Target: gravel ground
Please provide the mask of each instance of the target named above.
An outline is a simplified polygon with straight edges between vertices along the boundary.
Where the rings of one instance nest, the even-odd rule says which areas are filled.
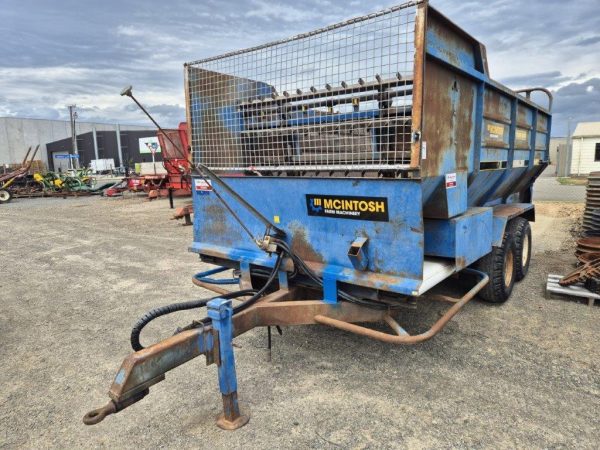
[[[166,201],[148,203],[138,198],[124,199],[83,198],[18,200],[0,207],[1,244],[0,311],[0,447],[7,448],[462,448],[598,448],[600,399],[600,309],[565,299],[544,299],[544,286],[547,273],[566,273],[574,261],[571,231],[582,205],[545,203],[538,205],[538,220],[534,225],[534,254],[529,276],[517,286],[509,303],[496,307],[474,300],[434,339],[421,345],[396,347],[319,326],[285,328],[282,336],[275,335],[272,362],[267,362],[265,330],[254,330],[235,340],[239,389],[243,409],[251,414],[250,424],[232,433],[218,429],[213,422],[221,407],[215,366],[206,367],[202,357],[174,370],[143,401],[91,428],[80,423],[84,413],[107,402],[106,392],[123,357],[129,353],[128,334],[134,321],[150,308],[177,300],[196,298],[207,293],[191,285],[190,276],[203,267],[195,255],[186,252],[192,230],[170,220]],[[409,331],[422,330],[438,318],[443,305],[423,301],[418,311],[405,314],[403,323]],[[150,325],[142,338],[145,343],[170,335],[178,324],[188,323],[195,315],[183,312],[176,317],[163,318]]]

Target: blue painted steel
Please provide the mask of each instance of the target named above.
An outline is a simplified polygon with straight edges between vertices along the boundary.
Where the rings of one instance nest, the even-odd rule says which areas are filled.
[[[211,284],[220,285],[239,284],[239,278],[218,279],[210,278],[210,276],[230,269],[226,267],[220,267],[206,271],[197,273],[194,277],[196,280]]]
[[[325,123],[364,119],[371,119],[379,116],[379,111],[375,110],[369,111],[361,111],[345,113],[325,115],[302,116],[300,117],[287,120],[287,125],[291,126],[308,125]]]
[[[491,251],[493,222],[492,208],[469,208],[466,213],[451,219],[425,219],[425,255],[453,258],[459,268],[463,268],[476,261]]]
[[[508,221],[508,217],[504,216],[500,216],[494,215],[493,219],[492,242],[493,246],[500,247],[503,241],[506,225]]]
[[[331,273],[327,270],[323,272],[322,280],[323,278],[323,301],[326,303],[337,303],[338,299],[337,284],[337,279],[335,273]]]
[[[470,177],[471,179],[479,172],[481,159],[482,143],[481,141],[483,122],[484,97],[485,93],[485,83],[481,81],[477,83],[477,88],[475,112],[474,137],[474,147],[469,159],[469,171],[472,175]]]
[[[518,101],[514,98],[511,103],[511,116],[510,120],[511,122],[509,127],[508,146],[507,168],[498,179],[491,187],[488,191],[488,193],[482,200],[484,204],[488,204],[489,201],[495,198],[498,198],[498,192],[502,192],[499,188],[506,179],[513,173],[512,168],[514,157],[514,153],[515,143]]]
[[[380,274],[374,274],[367,272],[362,272],[333,265],[328,265],[323,267],[316,267],[312,269],[319,275],[325,273],[334,274],[338,282],[353,284],[379,290],[383,290],[411,295],[419,288],[422,280],[415,278],[404,278],[392,275]],[[273,268],[275,262],[275,256],[270,257],[265,253],[258,249],[251,251],[219,246],[198,242],[194,242],[189,250],[193,252],[212,257],[223,258],[232,261],[247,261],[251,260],[254,265]]]
[[[425,84],[423,88],[450,99],[442,112],[423,109],[423,133],[446,133],[449,137],[428,148],[429,159],[422,158],[420,178],[398,179],[224,176],[229,185],[269,219],[277,216],[291,246],[324,280],[324,302],[336,302],[338,282],[414,296],[422,282],[425,255],[454,259],[459,269],[482,257],[492,246],[501,244],[508,216],[493,214],[491,207],[522,200],[517,193],[527,193],[541,167],[533,164],[536,157],[547,160],[551,120],[550,115],[491,79],[488,75],[484,47],[429,8],[425,46],[426,74],[440,66],[444,82]],[[249,279],[250,265],[273,267],[276,258],[258,249],[213,193],[197,191],[194,195],[194,242],[190,250],[239,266],[245,279]],[[385,197],[388,202],[389,221],[380,222],[308,215],[306,194],[376,197]],[[293,126],[368,119],[380,116],[377,109],[338,114],[317,115],[309,111],[292,113],[284,120],[260,123],[264,127]],[[228,129],[234,136],[255,125],[250,120],[243,125],[240,113],[232,107],[244,99],[235,96],[244,89],[242,84],[229,98],[216,119],[230,125]],[[357,270],[348,257],[348,248],[357,238],[368,238],[365,271]],[[264,227],[224,192],[220,192],[257,238],[265,233]],[[192,96],[190,103],[193,134],[202,133],[202,101]],[[529,149],[516,143],[518,131],[529,132]],[[245,83],[256,83],[264,96],[269,96],[273,89],[269,87],[246,79]],[[301,155],[299,136],[292,136],[290,145]],[[440,126],[428,126],[428,118],[442,116]],[[456,174],[456,185],[448,185],[446,176]],[[279,273],[280,285],[287,286],[287,275]],[[377,136],[373,130],[373,153],[378,151]],[[515,161],[530,161],[526,167],[518,167]],[[494,137],[488,126],[502,130]]]
[[[462,68],[475,70],[475,61],[473,51],[470,51],[454,46],[439,33],[445,31],[435,27],[429,27],[426,34],[427,53],[449,62],[448,63]]]
[[[538,111],[533,112],[531,132],[529,138],[529,161],[527,165],[530,168],[532,168],[535,157],[535,148],[537,141],[538,136],[537,129],[537,121]]]
[[[279,288],[282,289],[288,289],[289,287],[289,283],[288,276],[287,272],[280,270],[278,273],[278,278]]]
[[[268,218],[279,216],[280,226],[287,233],[289,242],[295,252],[306,260],[317,265],[315,269],[335,273],[338,280],[360,285],[375,286],[397,292],[410,294],[418,287],[422,278],[423,252],[423,235],[421,185],[419,180],[356,179],[255,177],[225,177],[225,181]],[[213,193],[202,196],[195,193],[194,198],[195,217],[193,251],[209,255],[211,250],[220,256],[229,260],[271,267],[274,260],[258,249],[236,221]],[[346,195],[386,198],[388,203],[389,222],[379,222],[308,215],[306,194]],[[369,244],[367,249],[368,271],[384,277],[369,277],[369,273],[356,271],[347,255],[349,247],[358,237],[369,237]],[[262,237],[266,229],[249,212],[237,205],[236,201],[221,189],[220,195],[235,208],[238,215],[256,237]]]
[[[212,321],[212,326],[218,333],[219,354],[220,363],[218,366],[219,384],[220,390],[223,395],[228,395],[237,391],[237,380],[234,355],[232,342],[233,336],[233,329],[232,318],[233,312],[232,301],[228,299],[217,298],[207,303],[207,310],[208,316]]]
[[[441,218],[453,217],[463,213],[467,210],[468,204],[468,174],[466,170],[457,170],[454,163],[448,163],[444,170],[445,174],[437,177],[431,176],[423,179],[422,183],[423,195],[425,205],[425,216]],[[456,176],[456,186],[447,186],[447,181],[446,176]],[[436,191],[443,193],[435,197],[437,203],[428,209],[427,205],[432,203],[430,199]]]

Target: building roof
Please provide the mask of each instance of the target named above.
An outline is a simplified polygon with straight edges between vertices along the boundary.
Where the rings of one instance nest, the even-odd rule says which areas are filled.
[[[81,120],[76,120],[76,126],[78,127],[82,126],[89,128],[95,127],[101,130],[114,130],[116,125],[118,123],[122,131],[132,130],[130,131],[152,130],[156,130],[156,127],[152,125],[147,125],[125,124],[116,122],[93,122]],[[0,122],[30,122],[35,123],[58,124],[65,124],[70,126],[69,120],[61,119],[32,118],[28,117],[4,116],[0,116]]]
[[[573,138],[580,137],[600,137],[600,122],[581,122],[578,123],[572,136]]]

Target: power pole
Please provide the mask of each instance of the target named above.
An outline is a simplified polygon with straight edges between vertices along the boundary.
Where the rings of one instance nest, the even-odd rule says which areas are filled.
[[[70,168],[79,168],[79,155],[78,150],[77,139],[76,126],[77,112],[75,111],[76,105],[69,105],[70,124],[71,128],[72,150],[70,153]]]
[[[566,166],[566,170],[564,176],[570,177],[571,173],[571,167],[573,154],[572,153],[571,130],[571,122],[572,118],[570,115],[567,120],[567,136],[566,145],[567,157],[565,158]],[[578,170],[579,173],[579,167]]]

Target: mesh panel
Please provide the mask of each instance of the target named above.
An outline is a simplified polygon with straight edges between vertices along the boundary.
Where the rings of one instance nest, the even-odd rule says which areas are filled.
[[[192,128],[192,148],[194,161],[218,170],[334,170],[407,168],[410,162],[412,79],[414,59],[414,32],[417,1],[265,45],[187,64],[189,105]]]

